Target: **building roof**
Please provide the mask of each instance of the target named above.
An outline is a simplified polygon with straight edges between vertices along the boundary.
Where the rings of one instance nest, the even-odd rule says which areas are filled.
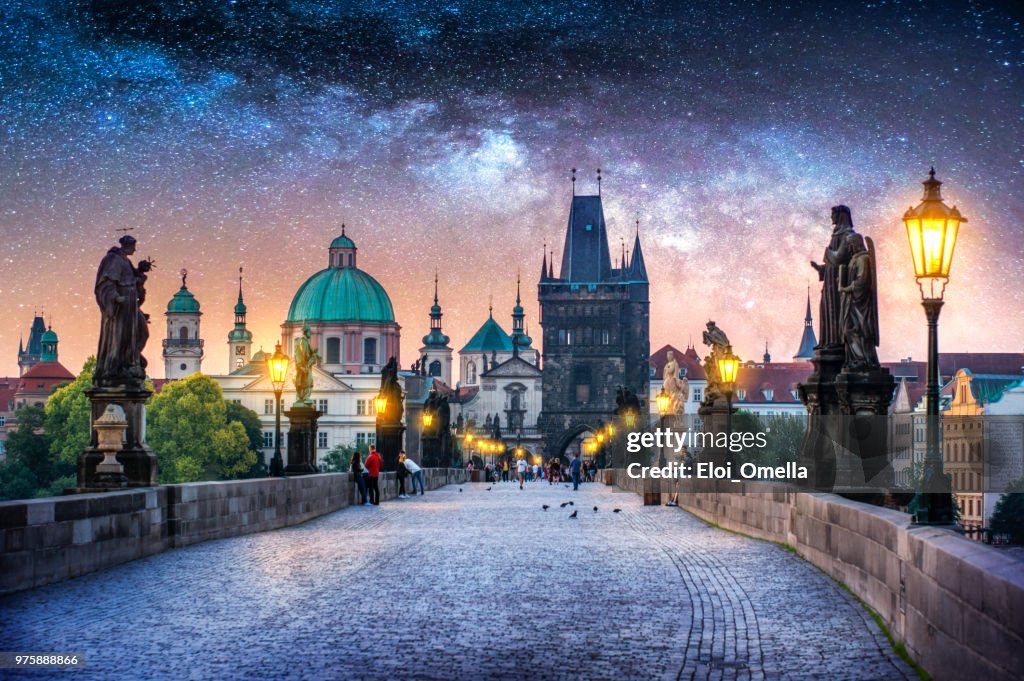
[[[19,379],[16,377],[14,378],[0,378],[0,412],[12,412],[14,405],[14,398]]]
[[[559,275],[561,280],[573,283],[595,283],[608,280],[613,275],[602,203],[599,194],[598,195],[573,196],[563,251],[561,269]]]
[[[460,351],[461,353],[474,352],[513,352],[513,343],[511,338],[491,316],[484,323]]]
[[[19,378],[16,390],[16,395],[27,394],[41,394],[50,395],[58,386],[74,381],[76,377],[60,363],[55,361],[38,362]]]
[[[172,314],[196,314],[200,312],[200,305],[191,292],[184,285],[173,295],[167,306],[167,313]]]
[[[741,366],[737,376],[734,404],[742,405],[746,403],[799,404],[800,400],[795,392],[799,383],[804,382],[813,371],[813,364],[798,362],[796,363],[773,363],[760,366]]]
[[[300,323],[305,322],[327,323],[346,322],[391,324],[396,321],[391,301],[383,286],[370,275],[355,267],[338,268],[331,267],[315,273],[300,286],[291,303],[286,322]]]
[[[667,360],[667,352],[672,351],[680,369],[686,371],[685,377],[690,380],[706,380],[701,361],[694,348],[689,348],[684,352],[671,345],[666,345],[650,355],[650,365],[658,379],[662,378],[663,370]]]
[[[810,361],[813,357],[814,353],[814,349],[817,343],[813,327],[813,320],[811,312],[810,295],[808,290],[807,304],[803,331],[799,347],[797,352],[793,357],[794,360]]]
[[[944,352],[939,354],[939,365],[940,373],[944,376],[952,376],[961,368],[968,369],[975,374],[994,374],[1015,375],[1019,378],[1024,376],[1024,353],[977,353],[973,352],[957,353]]]
[[[999,401],[1006,390],[1014,388],[1024,382],[1024,376],[1008,374],[993,374],[975,373],[968,369],[962,369],[970,378],[969,383],[973,397],[978,402],[984,404]]]

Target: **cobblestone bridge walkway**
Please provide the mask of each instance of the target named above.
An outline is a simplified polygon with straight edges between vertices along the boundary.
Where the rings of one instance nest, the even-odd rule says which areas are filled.
[[[355,507],[291,528],[178,549],[81,578],[0,599],[0,651],[85,651],[86,670],[24,672],[24,677],[92,679],[588,679],[912,679],[866,611],[825,575],[782,548],[715,529],[677,509],[642,506],[639,497],[590,483],[579,492],[538,482],[521,492],[515,484],[452,486],[408,500],[396,500],[375,508]]]

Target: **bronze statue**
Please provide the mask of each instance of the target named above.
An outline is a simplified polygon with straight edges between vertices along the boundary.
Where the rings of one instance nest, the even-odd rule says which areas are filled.
[[[109,386],[131,384],[141,386],[145,380],[147,362],[142,353],[149,336],[148,323],[150,317],[139,309],[145,300],[145,283],[154,263],[149,259],[141,261],[136,268],[128,257],[135,253],[137,239],[125,233],[119,240],[120,247],[111,247],[99,265],[95,285],[95,297],[101,312],[101,324],[96,365],[92,383],[97,386]]]
[[[294,362],[295,368],[294,381],[296,392],[296,406],[312,406],[312,401],[310,397],[313,385],[311,370],[319,362],[320,358],[316,349],[312,348],[310,341],[311,335],[311,328],[307,324],[303,328],[303,334],[296,339],[294,347]]]
[[[845,369],[855,371],[879,367],[876,349],[879,343],[879,334],[876,273],[873,241],[869,237],[865,248],[865,240],[860,234],[852,233],[847,236],[846,242],[850,256],[847,273],[840,278],[848,283],[839,286],[838,290],[841,295],[841,321],[842,341],[845,347]]]
[[[819,330],[818,339],[820,347],[838,347],[842,345],[841,331],[840,268],[848,264],[850,256],[846,238],[854,232],[851,212],[848,207],[841,205],[832,208],[831,216],[833,227],[830,243],[825,249],[823,257],[824,263],[811,262],[812,267],[818,272],[819,280],[823,282],[819,313]]]
[[[387,399],[386,415],[378,415],[379,422],[395,424],[401,423],[404,411],[402,390],[398,380],[398,366],[396,358],[392,356],[382,370],[381,375],[381,382],[380,395]]]

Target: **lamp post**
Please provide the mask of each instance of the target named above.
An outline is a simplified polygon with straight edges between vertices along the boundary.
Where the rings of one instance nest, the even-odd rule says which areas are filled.
[[[421,461],[425,460],[423,445],[424,432],[429,430],[433,422],[433,413],[425,407],[421,415],[420,442],[419,448]]]
[[[281,345],[278,341],[274,353],[266,359],[268,371],[275,395],[275,450],[272,458],[269,472],[271,476],[281,476],[285,473],[280,444],[281,438],[281,404],[283,391],[288,368],[289,360],[288,356],[282,352]]]
[[[734,355],[730,346],[728,346],[725,355],[717,360],[719,375],[727,400],[727,434],[731,439],[731,429],[732,397],[734,390],[740,362],[739,358]]]
[[[928,179],[923,182],[924,194],[922,201],[915,207],[909,208],[903,217],[907,232],[916,278],[920,289],[928,327],[928,348],[926,402],[926,455],[924,468],[917,492],[911,506],[915,521],[920,524],[946,525],[953,522],[953,502],[950,483],[944,471],[940,440],[939,403],[938,324],[959,226],[967,221],[955,207],[950,208],[944,204],[940,192],[941,182],[935,179],[935,170],[931,168]]]
[[[665,419],[668,414],[671,403],[671,396],[666,393],[663,385],[660,392],[656,397],[656,402],[660,417],[659,420],[659,431],[661,431],[661,437],[659,437],[659,467],[663,468],[668,464],[665,456],[663,443]]]

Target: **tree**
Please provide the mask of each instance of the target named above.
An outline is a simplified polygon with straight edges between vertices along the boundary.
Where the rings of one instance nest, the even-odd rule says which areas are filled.
[[[266,477],[268,472],[262,456],[263,441],[262,424],[257,413],[238,402],[227,402],[226,409],[226,417],[229,422],[236,422],[241,424],[245,430],[249,443],[249,448],[256,454],[256,461],[250,469],[239,476],[243,478],[253,478]]]
[[[88,357],[79,376],[74,382],[58,388],[51,396],[45,407],[45,431],[50,439],[50,452],[55,460],[73,465],[77,464],[78,457],[90,443],[91,435],[91,404],[85,392],[92,384],[93,371],[95,366],[95,357]]]
[[[354,445],[351,444],[347,445],[338,445],[333,448],[325,455],[321,461],[324,472],[346,472],[350,470],[352,453],[359,452],[361,459],[365,459],[365,457],[368,453],[368,445],[364,444]]]
[[[991,520],[991,529],[994,534],[1005,534],[1009,536],[1012,543],[1019,544],[1024,544],[1024,477],[1009,483],[1006,493],[1001,496],[996,505]]]
[[[0,462],[0,501],[31,498],[35,495],[38,488],[36,477],[30,469],[19,461],[9,456],[4,462]]]
[[[16,429],[8,434],[7,445],[8,461],[16,462],[32,473],[38,487],[49,487],[56,479],[74,472],[74,465],[55,460],[50,453],[50,437],[44,432],[45,413],[43,408],[34,406],[22,406],[15,413],[18,425]]]
[[[161,392],[152,398],[147,420],[148,440],[158,458],[160,482],[167,483],[231,479],[236,478],[250,470],[257,461],[256,453],[249,447],[250,440],[242,423],[227,420],[227,404],[217,383],[203,374],[194,374],[186,378],[166,384]]]

